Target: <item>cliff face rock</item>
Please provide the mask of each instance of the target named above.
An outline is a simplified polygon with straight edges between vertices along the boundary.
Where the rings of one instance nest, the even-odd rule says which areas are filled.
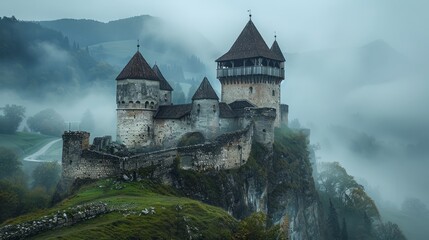
[[[239,169],[228,170],[199,172],[183,170],[178,165],[180,161],[178,161],[172,172],[172,184],[187,196],[225,209],[238,219],[242,219],[257,211],[261,211],[267,214],[269,220],[268,224],[288,225],[290,239],[324,239],[322,223],[322,210],[312,175],[312,170],[309,160],[307,147],[308,143],[305,135],[278,128],[275,135],[275,141],[273,149],[269,150],[258,144],[253,144],[251,153],[247,163]]]
[[[290,239],[324,239],[322,218],[323,219],[322,209],[313,178],[312,173],[312,168],[309,159],[308,142],[307,138],[304,134],[291,132],[285,129],[279,129],[275,135],[275,141],[272,160],[268,176],[269,181],[268,204],[268,214],[273,224],[283,224],[286,220],[289,224],[289,233]]]

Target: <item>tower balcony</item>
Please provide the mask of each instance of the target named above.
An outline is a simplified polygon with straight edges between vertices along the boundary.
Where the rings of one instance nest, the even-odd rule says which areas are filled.
[[[230,77],[241,76],[262,75],[270,76],[279,78],[284,79],[285,73],[284,68],[279,68],[267,66],[247,66],[245,67],[238,67],[222,68],[217,68],[217,78]]]

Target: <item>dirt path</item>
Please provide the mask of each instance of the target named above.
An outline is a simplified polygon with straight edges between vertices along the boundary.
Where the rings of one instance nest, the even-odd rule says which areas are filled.
[[[44,154],[51,146],[59,141],[63,140],[61,139],[56,139],[58,140],[54,140],[48,143],[44,146],[41,148],[36,152],[28,156],[23,159],[24,161],[37,162],[46,162],[46,160],[41,160],[37,159],[39,156]]]

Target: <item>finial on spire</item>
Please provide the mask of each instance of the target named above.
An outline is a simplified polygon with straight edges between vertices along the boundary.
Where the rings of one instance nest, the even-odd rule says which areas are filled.
[[[251,9],[248,10],[250,20],[251,20],[252,14],[251,13]]]
[[[140,44],[139,43],[139,38],[137,41],[137,51],[139,51]]]
[[[277,34],[276,36],[276,31],[274,31],[274,37],[276,41]]]

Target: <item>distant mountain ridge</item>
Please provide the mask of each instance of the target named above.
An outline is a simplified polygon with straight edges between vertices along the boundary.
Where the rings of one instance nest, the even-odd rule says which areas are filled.
[[[62,33],[75,41],[82,46],[87,46],[103,42],[125,40],[134,39],[136,40],[140,38],[142,29],[144,29],[146,24],[152,25],[154,27],[159,27],[161,20],[155,17],[148,15],[142,15],[129,18],[112,21],[105,23],[94,20],[86,19],[63,19],[48,21],[42,21],[38,22],[42,26],[62,32]]]
[[[24,98],[29,99],[45,99],[50,96],[63,98],[73,96],[79,96],[86,91],[89,87],[97,82],[102,84],[105,79],[112,78],[113,70],[111,66],[105,63],[98,61],[91,57],[87,50],[80,48],[76,45],[71,45],[69,41],[68,37],[57,31],[46,28],[36,23],[30,22],[20,21],[13,17],[3,17],[0,21],[0,83],[2,86],[2,90],[10,90],[14,91]]]
[[[82,47],[88,47],[91,55],[96,59],[105,61],[116,68],[117,74],[122,69],[135,52],[138,39],[140,43],[140,50],[150,65],[157,63],[160,67],[163,74],[166,78],[174,87],[173,98],[176,103],[184,103],[190,96],[185,97],[190,90],[185,86],[192,85],[201,80],[205,76],[209,77],[213,84],[218,84],[215,80],[214,71],[208,71],[210,65],[214,64],[213,60],[218,54],[212,43],[201,34],[193,29],[189,28],[181,28],[177,23],[169,23],[159,18],[148,15],[143,15],[116,20],[105,23],[93,20],[83,19],[78,20],[74,19],[62,19],[50,21],[42,21],[38,23],[47,28],[53,29],[61,32],[70,39],[70,42],[74,42]]]

